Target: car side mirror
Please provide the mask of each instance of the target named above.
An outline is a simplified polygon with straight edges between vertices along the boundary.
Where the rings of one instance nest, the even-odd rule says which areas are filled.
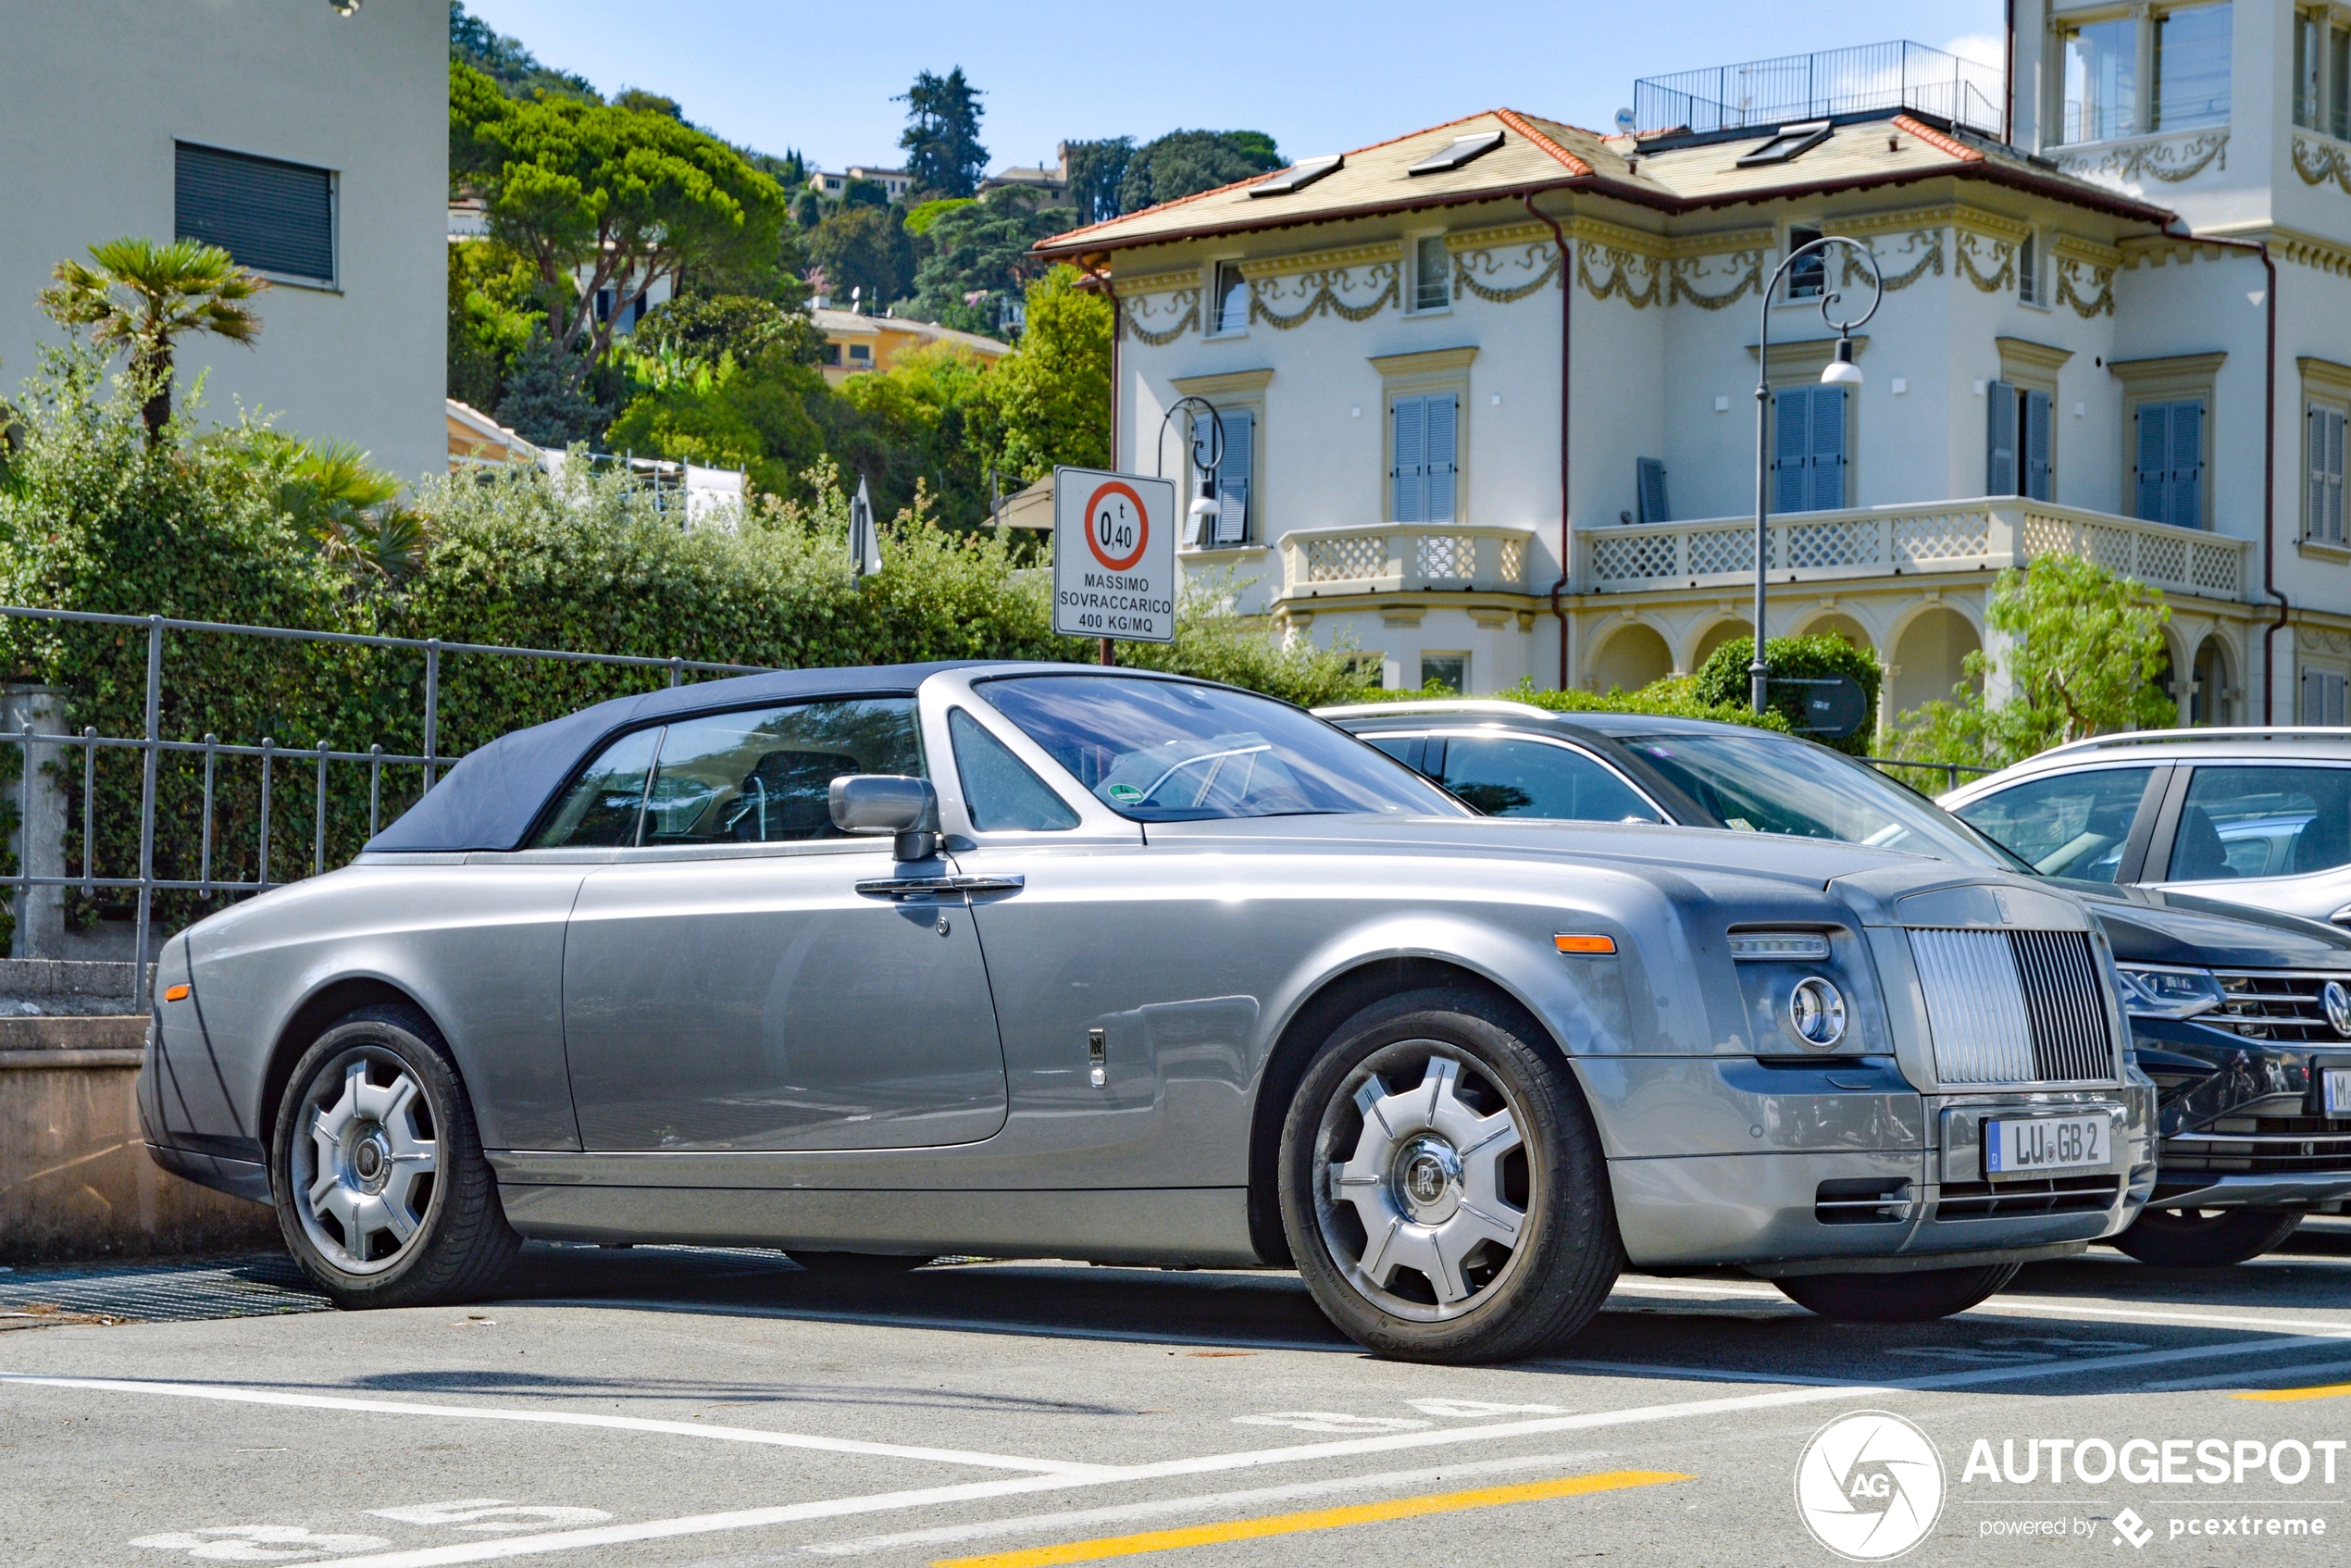
[[[893,855],[900,862],[926,860],[937,853],[939,827],[937,790],[927,779],[908,776],[880,775],[843,775],[830,780],[828,803],[831,821],[840,831],[852,836],[894,834]]]

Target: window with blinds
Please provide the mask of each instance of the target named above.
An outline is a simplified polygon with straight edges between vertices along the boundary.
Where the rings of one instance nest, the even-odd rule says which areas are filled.
[[[2049,394],[1995,380],[1987,385],[1987,495],[2019,495],[2044,501],[2054,501],[2051,415],[2052,401]]]
[[[1393,406],[1392,521],[1403,523],[1456,521],[1458,401],[1455,393],[1449,392],[1396,397]]]
[[[2346,678],[2343,672],[2306,667],[2301,672],[2301,723],[2307,726],[2343,727],[2346,721],[2345,704]]]
[[[1838,385],[1785,387],[1773,395],[1773,511],[1783,514],[1843,508],[1847,504],[1847,430],[1846,389]]]
[[[1216,490],[1221,510],[1213,519],[1204,519],[1195,542],[1198,548],[1232,547],[1252,542],[1251,516],[1254,488],[1254,411],[1219,409],[1217,414],[1224,430],[1224,444],[1216,472]],[[1203,417],[1193,421],[1192,458],[1196,490],[1204,483],[1214,441],[1214,423]]]
[[[331,285],[337,280],[334,213],[335,178],[331,170],[188,143],[175,143],[175,234],[221,247],[240,265],[257,272]]]
[[[2204,527],[2202,511],[2204,400],[2199,397],[2142,403],[2136,410],[2135,465],[2136,516],[2186,528]]]
[[[2341,409],[2313,406],[2307,413],[2307,492],[2306,508],[2306,537],[2313,541],[2334,544],[2345,543],[2344,514],[2345,415]]]

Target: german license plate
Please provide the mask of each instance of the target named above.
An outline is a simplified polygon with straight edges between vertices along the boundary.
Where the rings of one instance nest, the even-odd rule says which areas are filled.
[[[2351,1115],[2351,1068],[2329,1068],[2324,1070],[2323,1086],[2323,1102],[2326,1115]]]
[[[2018,1176],[2073,1169],[2105,1167],[2110,1164],[2110,1120],[2106,1114],[2076,1116],[1988,1120],[1984,1125],[1984,1169],[1990,1178]]]

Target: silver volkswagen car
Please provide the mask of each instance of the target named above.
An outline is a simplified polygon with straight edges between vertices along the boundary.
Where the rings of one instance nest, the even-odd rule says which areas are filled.
[[[2030,1259],[2071,1253],[2132,1221],[2154,1180],[2152,1086],[2131,1066],[2107,941],[2076,901],[2016,876],[1852,846],[1654,826],[1535,826],[1477,816],[1397,761],[1284,703],[1192,679],[1063,666],[965,665],[795,672],[741,678],[609,703],[477,750],[348,867],[238,904],[169,941],[139,1101],[154,1158],[194,1180],[275,1204],[292,1252],[348,1307],[439,1302],[487,1290],[522,1238],[777,1246],[813,1268],[909,1266],[943,1252],[1217,1266],[1294,1265],[1339,1327],[1378,1352],[1433,1361],[1507,1360],[1557,1344],[1589,1320],[1619,1271],[1739,1265],[1826,1315],[1886,1321],[1937,1316],[1978,1302]]]

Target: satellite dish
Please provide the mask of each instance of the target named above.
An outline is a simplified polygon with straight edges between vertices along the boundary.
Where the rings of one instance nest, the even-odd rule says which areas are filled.
[[[1614,124],[1620,135],[1629,135],[1635,131],[1636,118],[1633,110],[1629,108],[1620,108],[1614,114]]]

